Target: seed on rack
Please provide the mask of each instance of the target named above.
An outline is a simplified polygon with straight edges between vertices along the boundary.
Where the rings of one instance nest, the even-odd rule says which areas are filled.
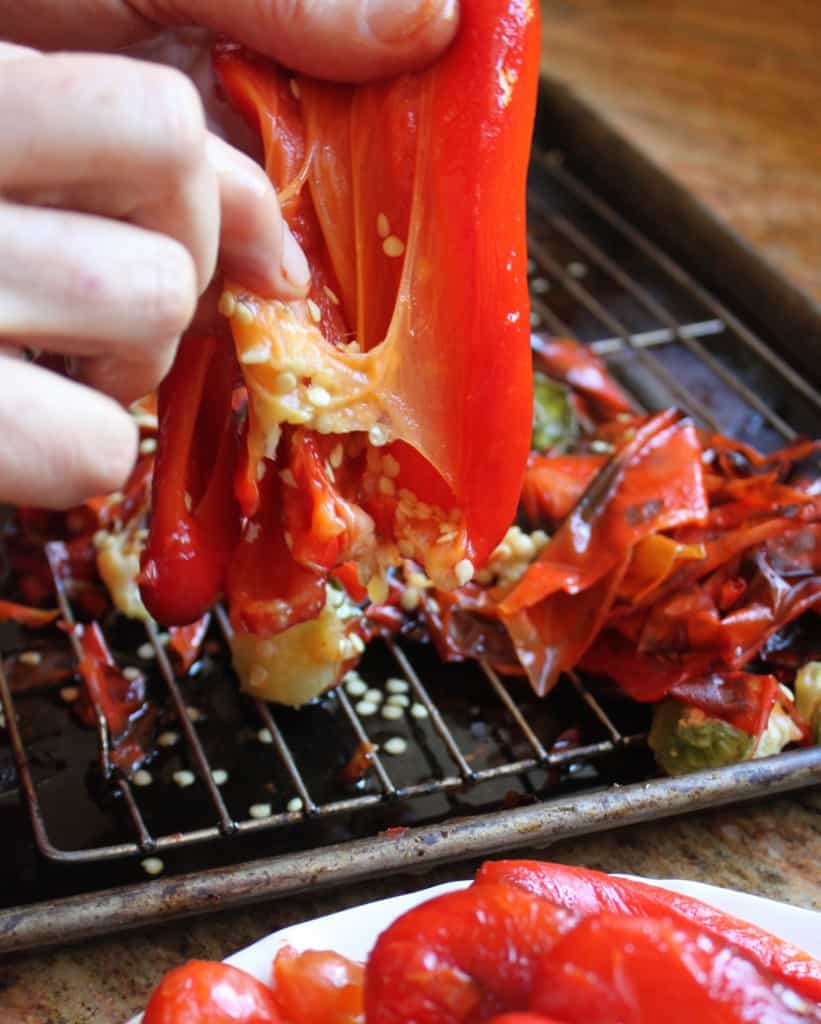
[[[141,769],[135,772],[131,780],[133,784],[139,787],[144,787],[152,784],[153,780],[152,774],[147,769]]]
[[[164,862],[159,857],[150,857],[141,861],[141,865],[143,869],[148,875],[155,876],[161,874],[164,869]]]
[[[304,805],[303,800],[299,797],[294,797],[288,801],[286,808],[288,812],[295,813],[303,810]]]
[[[410,699],[404,694],[393,694],[387,698],[386,704],[402,708],[408,708],[410,705]]]
[[[189,770],[177,770],[172,776],[174,782],[181,788],[185,788],[194,784],[196,780],[194,773]]]
[[[387,704],[382,708],[381,715],[385,720],[400,720],[404,715],[404,709],[400,706]]]
[[[201,710],[193,706],[186,706],[186,712],[189,720],[194,723],[204,720],[206,716]]]
[[[228,772],[224,769],[217,768],[213,770],[211,774],[213,782],[217,786],[223,786],[228,780]]]
[[[147,642],[140,645],[137,649],[137,654],[140,659],[145,660],[150,660],[155,657],[155,653],[153,645]]]
[[[365,700],[376,704],[381,704],[384,698],[384,695],[382,691],[376,688],[370,688],[365,692],[364,697]]]
[[[358,715],[365,717],[374,715],[378,710],[378,705],[368,700],[362,700],[355,705],[355,709]]]
[[[345,689],[348,695],[356,698],[364,696],[367,692],[368,688],[366,683],[360,678],[354,678],[345,683]]]
[[[542,322],[541,315],[535,311],[531,311],[530,316],[530,323],[531,327],[536,328],[540,326]]]
[[[249,816],[255,819],[262,819],[271,817],[272,813],[272,805],[269,803],[257,803],[249,806]]]
[[[265,745],[269,745],[273,743],[273,737],[271,731],[267,728],[261,728],[257,733],[257,741]]]
[[[567,265],[567,270],[571,277],[578,279],[584,278],[588,272],[588,268],[583,262],[577,261],[573,261]]]
[[[160,734],[157,739],[158,746],[165,748],[171,747],[177,744],[180,738],[179,734],[171,729]]]
[[[532,281],[530,286],[533,293],[539,295],[547,293],[551,287],[549,282],[546,278],[539,277]]]
[[[408,745],[406,740],[401,737],[392,737],[387,740],[383,746],[384,751],[390,755],[397,756],[404,754],[407,750]]]
[[[528,258],[527,263],[527,272],[529,276],[536,272],[537,268],[537,264],[532,258]]]
[[[423,719],[429,717],[429,713],[428,710],[424,704],[417,702],[411,705],[410,712],[412,716],[417,719]]]
[[[60,689],[59,694],[62,701],[69,704],[77,700],[79,693],[79,688],[75,686],[67,686]]]
[[[134,681],[142,676],[142,672],[137,668],[133,666],[128,666],[122,669],[123,678],[129,681]]]
[[[40,652],[31,650],[22,652],[17,659],[22,664],[28,666],[36,666],[40,664],[42,660],[42,656]]]
[[[140,442],[139,449],[140,454],[145,455],[154,453],[157,448],[157,440],[153,437],[146,437]]]
[[[610,454],[615,450],[613,444],[600,439],[594,439],[590,444],[591,451],[597,454]]]

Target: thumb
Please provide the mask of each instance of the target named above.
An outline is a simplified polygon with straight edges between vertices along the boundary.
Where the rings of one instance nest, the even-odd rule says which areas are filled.
[[[227,4],[222,0],[131,0],[130,6],[148,20],[165,25],[199,25],[225,35],[273,58],[294,70],[320,78],[354,82],[368,80],[426,66],[451,42],[458,23],[458,0],[323,0],[268,0],[264,3],[240,0]]]

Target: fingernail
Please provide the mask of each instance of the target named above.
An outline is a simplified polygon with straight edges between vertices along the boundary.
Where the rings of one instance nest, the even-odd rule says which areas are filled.
[[[396,0],[368,0],[367,9],[367,21],[372,34],[381,41],[389,44],[407,41],[419,35],[431,21],[448,21],[456,18],[457,10],[457,0],[418,0],[414,3],[400,2]]]
[[[307,289],[310,283],[310,271],[306,257],[286,223],[283,230],[282,265],[283,275],[288,282],[299,290]]]

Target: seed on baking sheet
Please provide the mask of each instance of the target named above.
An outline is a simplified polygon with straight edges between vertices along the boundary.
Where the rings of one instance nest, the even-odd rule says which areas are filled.
[[[389,235],[383,242],[383,252],[390,258],[397,258],[402,256],[405,250],[405,245],[403,241],[395,235]]]
[[[40,664],[42,660],[42,656],[40,652],[31,650],[22,652],[18,658],[19,663],[29,666],[36,666]]]
[[[251,818],[260,819],[271,817],[272,813],[272,805],[269,803],[257,803],[250,806],[248,812]]]
[[[528,258],[527,263],[527,273],[530,275],[536,272],[537,268],[537,264],[532,258]]]
[[[182,769],[173,773],[172,778],[175,783],[181,788],[185,788],[193,785],[196,780],[194,773],[189,770]]]
[[[540,326],[542,322],[542,319],[539,313],[535,311],[531,311],[530,316],[530,323],[531,327],[536,328]]]
[[[363,697],[366,693],[368,688],[366,683],[360,678],[352,679],[345,684],[345,689],[348,695],[356,698]]]
[[[59,693],[61,700],[67,703],[73,703],[79,697],[79,689],[75,686],[67,686],[60,689]]]
[[[320,323],[322,315],[320,308],[314,300],[309,298],[307,301],[307,307],[312,321],[317,324]]]
[[[578,279],[584,278],[588,272],[588,268],[583,262],[577,261],[573,261],[567,265],[567,270],[571,277]]]
[[[149,875],[155,876],[161,874],[164,869],[164,862],[159,857],[149,857],[141,861],[141,865],[144,871]]]
[[[410,705],[410,700],[406,694],[393,694],[387,698],[386,704],[402,708],[408,708]]]
[[[179,734],[171,729],[160,734],[157,739],[158,746],[165,748],[171,747],[177,744],[180,738]]]
[[[534,294],[540,295],[548,292],[551,286],[548,280],[542,277],[534,279],[531,283],[530,287]]]
[[[262,728],[257,733],[257,741],[268,746],[273,743],[273,737],[271,731],[267,728]]]
[[[145,660],[152,660],[155,656],[155,651],[153,645],[147,642],[140,645],[137,649],[137,654],[140,659]]]
[[[388,754],[396,756],[404,754],[407,750],[408,745],[406,740],[401,737],[392,737],[384,743],[383,748]]]
[[[194,706],[186,706],[186,712],[191,722],[197,722],[203,720],[205,717],[204,713]]]
[[[228,772],[224,769],[217,768],[212,771],[212,779],[216,786],[223,786],[227,781],[229,776]]]
[[[423,703],[416,703],[412,704],[410,710],[411,716],[417,719],[423,719],[429,717],[429,712]]]
[[[147,769],[141,769],[135,772],[131,780],[133,784],[139,787],[144,787],[153,783],[153,775]]]
[[[389,678],[386,683],[386,689],[389,694],[402,694],[407,693],[410,688],[408,682],[400,678]]]
[[[404,708],[390,704],[387,704],[382,708],[381,715],[385,720],[397,720],[402,718],[404,714]]]
[[[128,666],[122,669],[122,677],[128,681],[134,681],[142,676],[142,672],[134,666]]]
[[[365,717],[375,715],[379,707],[376,703],[366,700],[361,700],[355,705],[355,709],[358,715]]]
[[[377,217],[377,232],[380,238],[385,239],[391,234],[389,218],[382,212],[380,212]]]
[[[369,688],[364,695],[364,699],[372,703],[381,704],[384,698],[382,691],[376,688]]]
[[[294,797],[288,801],[286,808],[288,812],[295,813],[303,810],[304,805],[303,800],[299,797]]]

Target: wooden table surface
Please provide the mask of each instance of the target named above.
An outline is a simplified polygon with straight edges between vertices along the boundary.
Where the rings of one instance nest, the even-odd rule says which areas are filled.
[[[792,0],[789,19],[761,0],[545,0],[544,69],[568,83],[814,295],[821,300],[821,136],[818,125],[821,102],[821,4],[816,0]],[[350,905],[470,874],[474,863],[441,867],[423,876],[402,876],[313,894],[54,951],[7,959],[0,967],[0,1024],[119,1024],[141,1005],[163,971],[190,957],[221,957],[278,927]],[[684,877],[735,887],[821,910],[821,792],[807,792],[556,844],[546,855],[607,870],[666,877]]]
[[[821,6],[817,0],[794,0],[786,6],[767,0],[543,0],[543,71],[564,81],[762,251],[794,281],[821,301]]]

